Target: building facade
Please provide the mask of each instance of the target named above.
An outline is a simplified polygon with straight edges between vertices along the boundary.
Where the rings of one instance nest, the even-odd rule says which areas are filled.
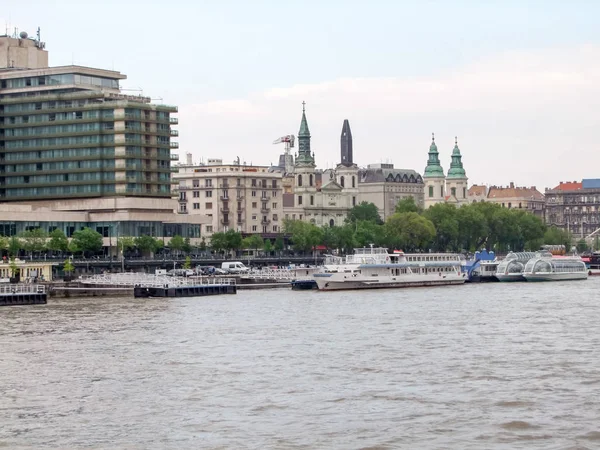
[[[424,182],[422,176],[413,170],[405,169],[395,169],[393,164],[381,164],[369,164],[366,169],[359,169],[359,198],[360,202],[367,202],[375,204],[378,209],[380,217],[384,220],[391,215],[395,213],[397,203],[407,197],[413,197],[415,204],[422,208],[424,207]]]
[[[585,179],[581,182],[562,182],[553,189],[545,189],[545,218],[548,225],[555,226],[570,232],[577,238],[588,238],[596,235],[600,226],[600,179]]]
[[[424,183],[424,201],[425,209],[439,203],[451,203],[459,205],[468,203],[468,179],[462,161],[462,156],[459,148],[457,144],[457,138],[455,138],[455,145],[452,152],[451,162],[447,178],[444,172],[439,157],[437,146],[435,142],[435,137],[432,133],[432,142],[429,149],[427,166],[426,166],[423,177]]]
[[[284,194],[284,214],[286,219],[307,221],[319,226],[342,226],[350,209],[357,204],[359,192],[358,181],[358,167],[353,161],[352,137],[349,123],[346,119],[342,127],[340,164],[336,168],[323,171],[317,169],[314,154],[311,150],[311,138],[303,102],[303,109],[300,129],[298,135],[298,153],[295,159],[293,173],[293,192]]]
[[[509,186],[504,187],[500,186],[490,186],[488,190],[486,201],[499,204],[503,207],[511,209],[519,209],[527,211],[537,216],[543,220],[544,219],[545,201],[544,196],[535,186],[527,187],[523,187],[515,186],[513,182],[510,182]]]
[[[208,238],[213,232],[224,232],[231,229],[247,234],[259,234],[268,237],[281,231],[283,216],[283,197],[282,174],[270,171],[270,166],[256,166],[237,163],[224,165],[221,159],[209,159],[207,164],[195,165],[178,165],[178,172],[173,174],[173,179],[178,183],[174,193],[179,204],[179,212],[183,214],[199,214],[207,217],[209,222],[205,228],[205,234]]]

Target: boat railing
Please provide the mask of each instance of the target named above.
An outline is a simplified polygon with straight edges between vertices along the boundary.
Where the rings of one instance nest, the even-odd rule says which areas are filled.
[[[231,278],[207,277],[180,277],[139,273],[111,273],[107,274],[99,274],[77,280],[82,284],[89,285],[98,285],[118,287],[132,287],[134,286],[155,287],[170,286],[168,287],[207,285],[220,284],[235,284],[235,279]]]
[[[43,285],[29,284],[0,284],[0,295],[8,295],[15,294],[13,295],[26,294],[44,294],[46,291],[46,287]]]
[[[296,278],[295,271],[287,269],[263,269],[259,271],[254,271],[247,274],[243,275],[243,278],[248,279],[259,279],[292,280]]]

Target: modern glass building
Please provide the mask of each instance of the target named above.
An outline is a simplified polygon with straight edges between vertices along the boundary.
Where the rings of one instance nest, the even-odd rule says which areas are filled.
[[[177,112],[177,107],[153,104],[148,97],[125,95],[120,91],[119,84],[126,76],[118,72],[78,66],[19,68],[0,68],[0,202],[114,196],[138,196],[170,198],[170,160],[178,160],[177,155],[171,155],[171,149],[178,148],[178,144],[171,139],[179,134],[172,127],[178,123],[172,115]]]

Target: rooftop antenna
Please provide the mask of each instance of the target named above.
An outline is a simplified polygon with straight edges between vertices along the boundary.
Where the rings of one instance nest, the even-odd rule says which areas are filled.
[[[41,42],[41,37],[40,28],[38,25],[37,32],[37,38],[38,42]]]

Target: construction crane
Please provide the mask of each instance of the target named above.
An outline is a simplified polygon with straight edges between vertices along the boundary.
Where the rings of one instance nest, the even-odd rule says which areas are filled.
[[[289,149],[294,147],[295,137],[294,135],[287,135],[279,138],[274,141],[273,140],[273,144],[285,143],[285,149],[286,153],[289,153]]]
[[[294,164],[293,157],[290,152],[290,149],[294,147],[295,137],[294,135],[286,135],[277,139],[272,143],[275,144],[284,143],[285,145],[284,155],[281,155],[279,161],[279,166],[284,168],[286,173],[291,173]]]

